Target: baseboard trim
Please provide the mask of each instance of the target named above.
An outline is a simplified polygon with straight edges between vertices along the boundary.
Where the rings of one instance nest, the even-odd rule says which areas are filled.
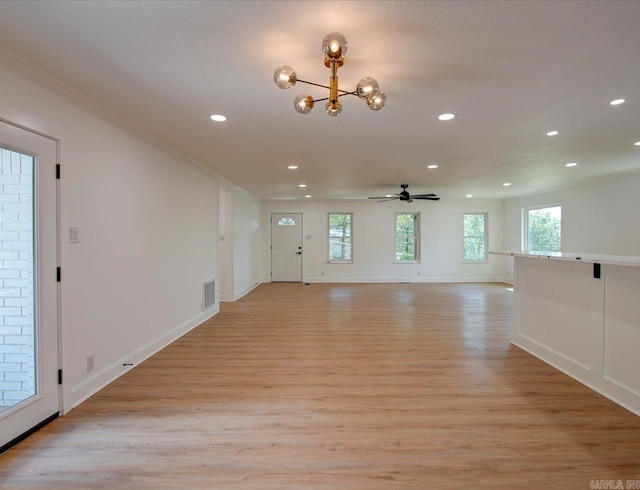
[[[309,283],[504,283],[511,284],[502,277],[484,277],[480,278],[474,277],[454,277],[448,276],[428,277],[420,276],[408,278],[407,277],[373,278],[364,278],[360,277],[352,278],[345,278],[321,276],[319,277],[308,277],[302,282]]]
[[[211,308],[188,321],[168,331],[159,337],[133,351],[122,358],[107,366],[85,380],[71,388],[71,397],[70,404],[71,408],[75,408],[112,382],[142,362],[155,354],[210,318],[219,313],[219,303],[213,308]]]

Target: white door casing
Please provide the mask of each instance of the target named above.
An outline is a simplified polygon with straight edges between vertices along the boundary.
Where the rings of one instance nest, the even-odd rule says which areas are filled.
[[[32,206],[33,226],[32,250],[33,270],[32,306],[23,309],[22,315],[32,317],[30,329],[35,339],[33,352],[35,381],[34,394],[0,412],[0,448],[50,418],[56,416],[60,409],[60,397],[58,379],[59,357],[58,344],[59,340],[58,323],[58,286],[56,269],[58,265],[57,225],[57,182],[56,177],[57,141],[0,119],[0,146],[7,151],[33,157],[32,186],[33,203],[19,203],[17,209],[3,208],[4,224],[9,224],[12,212],[26,212],[26,206]],[[3,180],[5,195],[9,193],[8,188],[16,179],[13,170],[4,163],[0,176]],[[14,366],[6,365],[5,377],[20,379],[13,370]],[[0,290],[9,298],[10,283],[5,280]],[[10,249],[16,246],[2,244],[4,248]],[[13,314],[18,315],[17,307],[12,307]],[[14,327],[10,333],[18,333]],[[4,324],[5,333],[9,331]]]
[[[233,249],[234,245],[233,226],[233,193],[223,187],[219,187],[219,214],[218,227],[219,235],[218,258],[219,284],[219,300],[222,302],[232,302],[234,294],[233,277]]]

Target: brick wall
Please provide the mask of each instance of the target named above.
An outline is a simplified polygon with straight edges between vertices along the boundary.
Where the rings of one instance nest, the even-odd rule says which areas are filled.
[[[12,406],[35,393],[35,354],[33,278],[33,158],[28,156],[0,148],[0,409]]]

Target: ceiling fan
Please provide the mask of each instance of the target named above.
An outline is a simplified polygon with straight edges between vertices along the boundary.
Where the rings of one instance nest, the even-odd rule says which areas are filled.
[[[401,184],[402,191],[392,196],[374,197],[369,197],[369,199],[377,199],[381,202],[393,200],[398,200],[407,202],[411,202],[415,199],[422,200],[432,200],[436,201],[440,199],[436,194],[424,194],[410,195],[407,189],[409,184]]]

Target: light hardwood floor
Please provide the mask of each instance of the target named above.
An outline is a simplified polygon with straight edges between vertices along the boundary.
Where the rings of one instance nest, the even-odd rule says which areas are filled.
[[[640,480],[640,418],[509,343],[512,295],[504,284],[264,284],[234,304],[222,304],[221,313],[136,368],[69,413],[0,457],[0,487],[9,489],[74,488],[89,489],[134,488],[289,489],[421,489],[432,488],[589,489],[591,480]]]

